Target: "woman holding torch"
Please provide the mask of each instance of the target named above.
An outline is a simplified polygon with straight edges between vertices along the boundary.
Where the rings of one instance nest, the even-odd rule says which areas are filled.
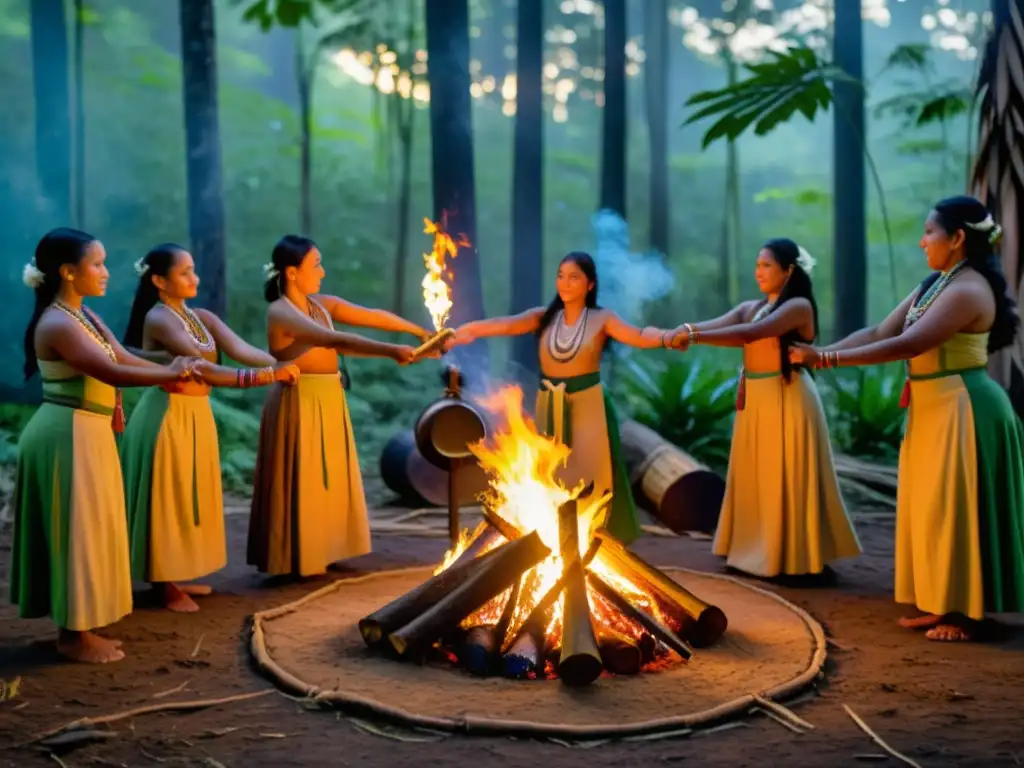
[[[328,564],[370,552],[370,535],[365,499],[352,427],[339,372],[338,355],[390,357],[401,365],[414,361],[413,347],[375,341],[362,336],[334,331],[333,322],[407,333],[425,340],[429,332],[389,312],[361,307],[334,296],[318,294],[325,273],[319,251],[312,239],[288,234],[275,245],[270,264],[266,265],[265,297],[269,304],[267,319],[268,348],[276,360],[293,362],[301,372],[296,386],[274,385],[268,394],[262,416],[248,539],[248,563],[271,575],[311,576],[325,573]]]
[[[666,346],[668,331],[652,327],[636,328],[597,304],[598,280],[595,263],[588,253],[571,252],[562,259],[557,273],[556,294],[548,306],[531,309],[517,315],[470,322],[458,327],[447,347],[469,344],[479,338],[536,333],[541,374],[541,387],[537,396],[536,415],[539,430],[562,441],[572,449],[561,479],[569,488],[582,481],[594,483],[593,500],[612,493],[611,507],[604,526],[623,543],[633,542],[641,533],[627,472],[622,458],[616,412],[601,384],[600,367],[603,350],[610,339],[637,348],[655,348]]]

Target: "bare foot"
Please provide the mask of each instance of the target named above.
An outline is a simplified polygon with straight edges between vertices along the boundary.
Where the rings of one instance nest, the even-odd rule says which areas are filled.
[[[88,632],[74,632],[66,630],[61,630],[57,643],[57,649],[60,654],[72,660],[88,663],[106,663],[118,661],[124,658],[124,651],[119,648],[120,642],[108,640]]]
[[[972,638],[971,634],[966,628],[950,624],[938,624],[926,632],[925,635],[929,640],[947,642],[969,642]]]
[[[207,596],[212,593],[212,589],[210,586],[201,584],[189,584],[185,585],[179,585],[179,588],[184,594],[192,596]]]
[[[191,597],[183,590],[176,585],[168,582],[163,585],[163,599],[164,607],[175,612],[189,613],[198,611],[199,607]]]
[[[938,625],[942,617],[934,614],[926,614],[916,617],[901,617],[898,621],[899,626],[910,629],[924,629],[934,627]]]

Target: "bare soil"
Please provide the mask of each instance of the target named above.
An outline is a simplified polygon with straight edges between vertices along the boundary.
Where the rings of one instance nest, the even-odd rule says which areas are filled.
[[[866,551],[859,559],[837,565],[838,583],[824,588],[770,586],[825,624],[831,639],[829,663],[815,694],[790,706],[817,729],[800,735],[761,715],[748,716],[741,726],[669,740],[613,743],[587,750],[533,740],[452,735],[437,742],[409,742],[383,736],[344,713],[309,710],[278,692],[197,712],[145,714],[110,725],[117,736],[58,755],[64,765],[331,766],[544,765],[630,766],[634,765],[781,766],[900,765],[860,730],[842,707],[847,704],[886,742],[922,766],[1016,766],[1024,763],[1024,638],[1019,617],[1010,617],[991,642],[953,644],[930,642],[921,633],[898,628],[895,620],[906,612],[892,601],[893,519],[888,515],[861,509],[855,520]],[[158,703],[220,697],[273,688],[251,665],[247,642],[249,617],[256,611],[294,600],[332,580],[370,571],[436,562],[446,549],[445,539],[374,536],[374,552],[319,580],[289,585],[270,585],[245,564],[246,515],[228,516],[229,566],[207,581],[217,592],[200,600],[199,613],[182,616],[155,608],[144,591],[136,594],[136,611],[107,632],[124,641],[127,659],[105,667],[65,663],[55,654],[53,626],[46,621],[21,621],[11,606],[0,606],[0,680],[21,679],[16,696],[0,704],[0,766],[57,765],[46,749],[21,743],[70,721]],[[645,536],[634,548],[653,563],[716,571],[722,569],[707,540]],[[0,535],[0,586],[6,595],[10,553],[10,527]]]

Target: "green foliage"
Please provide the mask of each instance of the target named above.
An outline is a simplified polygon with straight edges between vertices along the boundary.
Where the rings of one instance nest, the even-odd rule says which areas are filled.
[[[298,28],[303,22],[315,24],[319,13],[337,14],[352,10],[356,6],[363,4],[364,0],[231,0],[232,5],[245,6],[244,20],[258,25],[265,33],[275,26],[290,28]]]
[[[625,362],[621,388],[627,407],[635,420],[647,426],[709,466],[721,471],[727,465],[731,440],[732,419],[735,409],[736,375],[716,366],[700,354],[688,353],[662,365],[652,362],[650,358],[633,357]]]
[[[918,89],[901,92],[875,105],[874,110],[876,117],[894,116],[900,119],[905,127],[922,127],[934,124],[943,124],[955,117],[969,113],[974,103],[973,89],[959,80],[949,80],[935,84],[930,77],[934,74],[933,49],[927,44],[903,44],[895,47],[886,60],[883,70],[902,70],[917,74],[923,83]]]
[[[897,459],[903,432],[905,413],[899,402],[904,380],[901,366],[862,368],[828,377],[823,381],[819,376],[819,386],[828,405],[830,430],[835,444],[844,453],[866,459],[893,463]]]

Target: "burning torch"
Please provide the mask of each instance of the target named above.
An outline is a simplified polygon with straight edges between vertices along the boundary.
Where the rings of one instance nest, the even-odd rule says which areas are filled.
[[[454,336],[454,330],[445,327],[452,305],[450,288],[444,277],[452,278],[452,274],[447,268],[446,260],[448,256],[456,258],[459,247],[469,247],[469,242],[462,235],[457,242],[446,230],[447,216],[443,211],[441,222],[436,223],[424,218],[425,227],[424,232],[433,235],[433,246],[431,252],[424,254],[426,273],[422,281],[424,303],[431,317],[436,333],[414,351],[414,358],[422,356],[442,346],[446,340]]]

